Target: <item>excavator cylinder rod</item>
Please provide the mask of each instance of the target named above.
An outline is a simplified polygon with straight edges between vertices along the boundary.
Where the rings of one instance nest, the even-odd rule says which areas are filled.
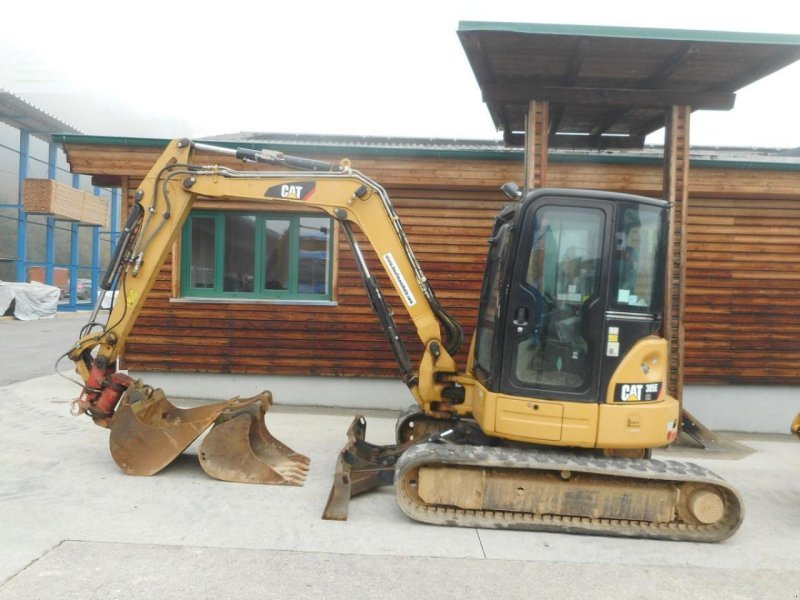
[[[719,542],[734,534],[743,519],[743,503],[737,492],[712,472],[692,463],[599,457],[570,452],[425,443],[409,449],[398,461],[395,482],[395,490],[399,507],[412,519],[432,524],[505,529],[591,534],[679,541]]]

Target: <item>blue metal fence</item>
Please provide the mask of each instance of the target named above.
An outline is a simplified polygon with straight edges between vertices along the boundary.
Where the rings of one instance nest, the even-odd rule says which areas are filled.
[[[72,311],[92,308],[99,292],[99,283],[105,263],[114,251],[119,235],[120,192],[117,187],[110,190],[110,208],[111,216],[109,229],[101,231],[101,226],[69,222],[68,228],[70,239],[69,264],[57,263],[57,231],[66,229],[59,227],[59,218],[46,216],[45,262],[31,260],[29,256],[29,228],[32,224],[23,203],[24,180],[29,176],[31,161],[37,159],[31,156],[30,147],[31,132],[24,130],[19,130],[19,140],[18,195],[16,204],[0,204],[0,208],[14,208],[17,213],[17,256],[14,260],[16,280],[23,282],[28,280],[29,270],[33,267],[44,267],[45,284],[55,285],[57,268],[66,268],[69,274],[69,283],[66,298],[59,303],[59,311]],[[87,228],[91,230],[91,264],[82,264],[80,258],[80,231]],[[55,180],[58,173],[58,144],[50,142],[48,148],[47,173],[49,178]],[[79,292],[79,279],[88,279],[90,283],[90,293]],[[82,176],[72,173],[72,187],[80,188]],[[101,252],[101,239],[107,237],[109,244],[109,253]],[[92,193],[97,196],[103,196],[103,189],[95,186]],[[80,278],[81,271],[89,270],[89,277]]]

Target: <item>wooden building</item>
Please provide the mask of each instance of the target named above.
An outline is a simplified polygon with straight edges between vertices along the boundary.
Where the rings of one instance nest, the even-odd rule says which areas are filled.
[[[749,393],[731,384],[769,385],[771,398],[800,383],[800,342],[798,336],[800,221],[800,164],[795,160],[751,155],[690,155],[689,114],[696,109],[729,110],[737,89],[800,58],[800,37],[780,36],[463,22],[458,33],[492,116],[507,144],[459,141],[298,138],[294,136],[248,135],[227,143],[325,158],[351,158],[354,167],[381,183],[392,198],[413,247],[442,304],[464,325],[468,340],[474,328],[487,239],[494,216],[507,200],[498,188],[509,180],[527,185],[623,191],[671,200],[674,208],[666,324],[673,368],[670,389],[683,397],[683,384],[728,384],[719,399],[750,423]],[[398,370],[367,300],[345,242],[334,227],[274,207],[200,200],[125,348],[124,366],[134,371],[348,378],[393,378]],[[74,172],[91,174],[99,184],[121,186],[128,201],[165,144],[163,140],[66,136],[60,138]],[[286,268],[265,274],[258,258],[278,239],[285,240]],[[666,151],[643,150],[646,135],[666,125]],[[256,252],[251,259],[226,242],[244,235]],[[403,314],[397,314],[401,332],[406,334],[412,356],[422,354],[409,335],[413,330]],[[788,423],[795,411],[793,395],[775,421]],[[231,263],[230,272],[209,276],[212,255],[217,264]],[[391,285],[381,282],[391,302]],[[382,279],[375,258],[370,267]]]
[[[800,176],[800,161],[740,152],[739,158],[697,158],[692,161],[688,230],[686,319],[686,383],[764,383],[800,384]],[[206,299],[181,293],[184,274],[177,254],[167,263],[125,349],[125,367],[134,370],[365,377],[394,377],[397,368],[366,298],[344,238],[333,235],[330,297],[318,301],[215,297]],[[274,148],[285,152],[323,158],[350,157],[354,167],[380,182],[391,196],[420,261],[440,300],[464,324],[468,337],[474,327],[488,236],[494,215],[509,200],[498,190],[504,182],[523,178],[523,153],[484,143],[451,143],[370,140],[304,141],[288,136],[264,136],[259,144],[250,138],[237,145]],[[551,152],[548,179],[550,186],[620,191],[662,197],[661,158],[656,154]],[[104,185],[120,185],[127,202],[167,141],[65,135],[60,138],[73,171],[91,175]],[[199,201],[198,209],[257,212],[265,209],[245,203],[221,206],[211,201]],[[403,331],[413,332],[402,314],[397,315]],[[240,168],[244,165],[230,160],[229,166]],[[390,299],[394,290],[384,281]],[[372,273],[381,275],[376,260]]]

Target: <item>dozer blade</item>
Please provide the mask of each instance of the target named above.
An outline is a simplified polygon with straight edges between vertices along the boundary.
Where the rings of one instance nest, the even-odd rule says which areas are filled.
[[[168,465],[199,437],[234,400],[188,409],[179,408],[170,403],[161,389],[154,389],[136,382],[123,396],[111,422],[110,448],[113,459],[122,470],[130,475],[147,476],[157,473]]]
[[[322,518],[326,520],[338,520],[342,521],[347,519],[350,498],[381,486],[393,485],[394,477],[394,465],[407,446],[390,445],[382,446],[369,443],[365,440],[366,430],[366,421],[364,417],[356,416],[347,431],[348,441],[341,451],[337,460],[333,482]]]
[[[221,413],[200,446],[200,462],[204,470],[211,476],[225,481],[249,483],[302,486],[306,478],[310,462],[307,457],[296,452],[272,436],[266,427],[265,414],[272,402],[271,393],[264,392],[255,397],[237,401]]]

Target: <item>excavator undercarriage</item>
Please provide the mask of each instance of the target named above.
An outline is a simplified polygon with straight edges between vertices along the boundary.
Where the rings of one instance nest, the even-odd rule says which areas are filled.
[[[681,541],[720,542],[734,534],[744,518],[743,502],[737,491],[712,472],[696,464],[671,460],[647,460],[604,456],[600,453],[570,451],[505,443],[490,439],[495,445],[482,445],[480,427],[466,419],[442,424],[434,434],[432,422],[416,418],[423,426],[416,439],[406,439],[395,445],[377,446],[366,441],[366,419],[356,416],[348,431],[348,442],[340,454],[324,519],[346,520],[350,498],[381,486],[393,485],[400,510],[414,520],[437,525],[588,534]],[[397,432],[407,431],[410,412],[398,418]]]

